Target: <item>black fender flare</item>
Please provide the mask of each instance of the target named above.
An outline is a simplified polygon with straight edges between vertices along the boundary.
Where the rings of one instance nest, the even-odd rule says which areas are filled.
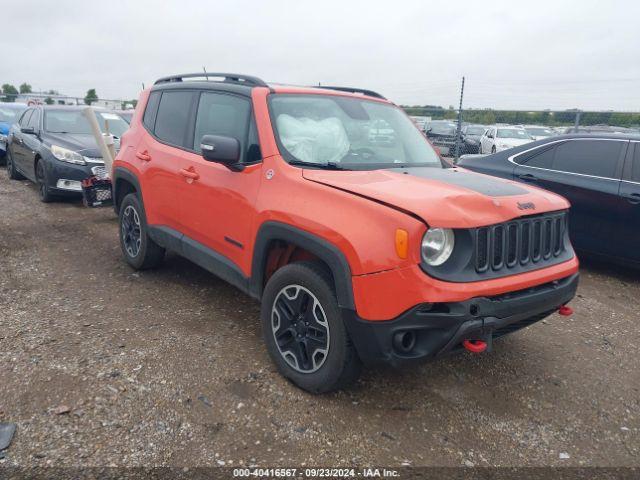
[[[112,185],[112,194],[114,211],[118,214],[119,206],[117,202],[118,196],[118,184],[120,179],[125,180],[134,186],[139,195],[140,200],[142,203],[142,192],[140,184],[137,178],[134,173],[127,169],[122,167],[116,167],[113,172]]]
[[[264,276],[267,259],[267,250],[272,241],[281,240],[300,247],[312,253],[329,266],[335,283],[337,300],[340,307],[355,310],[351,272],[350,266],[341,250],[333,244],[322,238],[308,232],[284,223],[273,221],[267,221],[261,225],[257,233],[253,254],[250,294],[256,298],[261,298],[264,284]]]

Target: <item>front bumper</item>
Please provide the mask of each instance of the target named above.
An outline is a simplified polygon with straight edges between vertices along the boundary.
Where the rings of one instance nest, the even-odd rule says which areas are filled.
[[[94,163],[86,165],[78,165],[66,163],[53,158],[46,162],[48,187],[57,194],[72,195],[82,195],[82,191],[73,187],[65,188],[64,185],[65,181],[75,182],[79,182],[93,175],[100,169],[104,170],[104,164]]]
[[[427,304],[417,305],[395,319],[375,322],[363,320],[352,310],[344,310],[343,315],[347,329],[363,362],[367,364],[386,363],[397,365],[410,362],[437,358],[462,348],[463,340],[483,340],[490,345],[492,340],[530,325],[546,317],[571,300],[575,295],[580,275],[576,273],[567,277],[527,289],[491,297],[478,297],[459,302]],[[411,335],[407,341],[407,331]]]

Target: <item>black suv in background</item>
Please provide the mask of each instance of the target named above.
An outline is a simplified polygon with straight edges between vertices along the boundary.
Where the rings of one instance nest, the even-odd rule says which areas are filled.
[[[37,184],[41,201],[46,202],[52,201],[57,196],[82,195],[81,181],[93,175],[100,177],[106,176],[104,163],[88,122],[81,110],[86,107],[36,106],[26,110],[10,129],[7,142],[7,158],[6,165],[9,178],[18,179],[25,177]],[[120,116],[105,110],[95,109],[97,118],[102,130],[108,123],[109,132],[115,137],[117,150],[119,137],[130,127]]]

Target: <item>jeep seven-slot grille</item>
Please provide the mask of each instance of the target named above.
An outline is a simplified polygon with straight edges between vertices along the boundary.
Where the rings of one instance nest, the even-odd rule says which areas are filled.
[[[565,212],[520,218],[509,222],[476,229],[475,242],[475,268],[478,273],[512,268],[519,264],[523,266],[531,264],[542,264],[557,257],[563,253],[565,248],[564,239],[566,231],[567,216]]]

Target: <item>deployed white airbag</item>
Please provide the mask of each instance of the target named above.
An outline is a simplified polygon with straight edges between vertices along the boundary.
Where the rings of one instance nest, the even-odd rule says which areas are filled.
[[[298,159],[305,162],[324,164],[331,162],[338,162],[346,155],[350,148],[350,144],[342,122],[336,116],[318,121],[306,117],[298,118],[285,114],[280,114],[277,119],[277,126],[280,138],[285,148]]]

